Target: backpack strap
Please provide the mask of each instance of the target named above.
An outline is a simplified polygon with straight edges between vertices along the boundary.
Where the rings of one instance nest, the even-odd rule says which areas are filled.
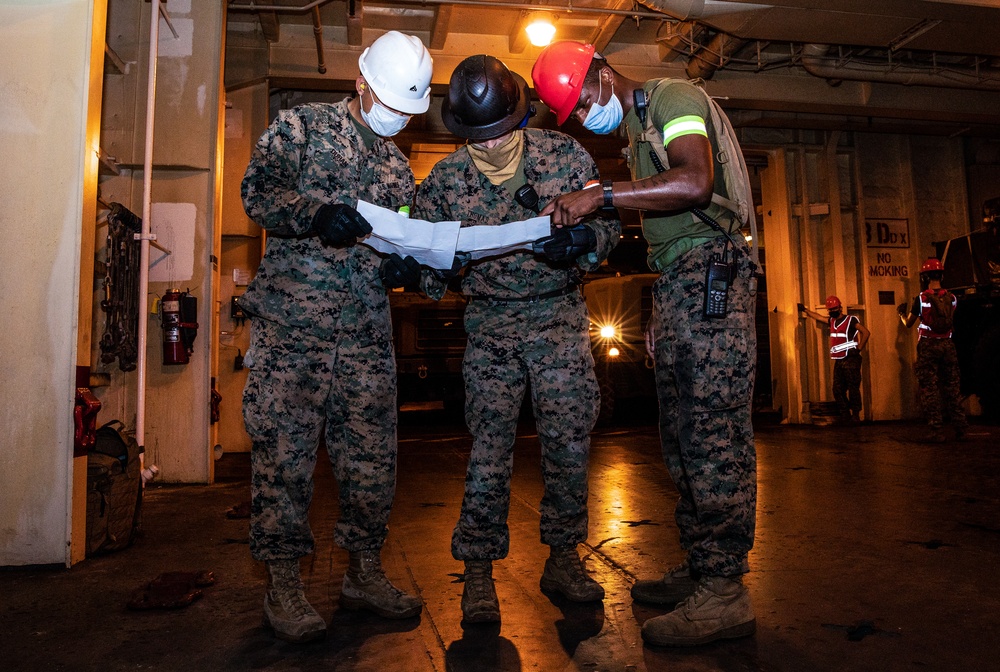
[[[752,241],[750,255],[755,267],[755,273],[759,271],[759,247],[755,208],[753,204],[748,170],[734,130],[728,118],[718,105],[701,86],[703,80],[692,80],[692,84],[700,91],[707,101],[718,150],[715,158],[722,167],[727,191],[732,199],[717,193],[712,194],[712,202],[733,213],[741,225],[749,224]],[[669,162],[661,131],[655,127],[650,114],[646,114],[643,132],[637,137],[637,141],[649,143],[664,171],[669,168]],[[667,86],[683,80],[666,78],[658,81],[649,92],[649,98],[662,86]]]

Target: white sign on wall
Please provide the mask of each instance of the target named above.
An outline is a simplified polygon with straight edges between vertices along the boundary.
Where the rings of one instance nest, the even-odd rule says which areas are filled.
[[[151,208],[150,227],[152,233],[156,234],[158,244],[169,250],[170,255],[151,245],[149,254],[150,262],[149,281],[175,283],[189,281],[193,277],[196,217],[198,208],[192,203],[152,203]]]

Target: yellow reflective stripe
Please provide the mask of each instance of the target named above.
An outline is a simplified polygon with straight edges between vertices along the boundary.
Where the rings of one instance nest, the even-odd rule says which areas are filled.
[[[699,134],[707,137],[707,129],[705,120],[695,115],[687,115],[675,119],[664,125],[663,130],[663,144],[665,148],[673,139],[681,136],[691,134]]]

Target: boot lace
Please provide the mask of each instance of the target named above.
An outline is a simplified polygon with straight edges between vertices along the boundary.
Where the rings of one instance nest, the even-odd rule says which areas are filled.
[[[693,578],[687,560],[685,561],[667,571],[663,579],[668,579],[676,577],[681,574],[687,573],[688,576]]]
[[[397,587],[388,580],[381,565],[380,554],[373,552],[363,552],[361,559],[361,566],[357,576],[360,582],[377,588],[382,591],[384,591],[397,600],[407,594]]]
[[[489,564],[485,563],[468,563],[465,575],[465,583],[470,599],[475,602],[492,600],[492,585],[491,568]]]
[[[285,611],[293,619],[299,619],[313,611],[304,594],[304,585],[300,578],[296,567],[283,563],[276,563],[272,568],[273,590]]]
[[[585,572],[582,561],[574,549],[569,549],[559,552],[555,559],[556,563],[562,568],[574,583],[583,582],[588,582],[592,579]]]

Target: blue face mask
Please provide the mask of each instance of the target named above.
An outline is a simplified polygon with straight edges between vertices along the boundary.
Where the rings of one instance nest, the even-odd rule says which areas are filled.
[[[620,100],[615,96],[613,87],[609,102],[602,106],[597,101],[591,106],[583,124],[584,128],[598,134],[608,134],[614,131],[620,124],[623,118],[623,110]],[[600,100],[602,93],[602,82],[599,91],[598,101]]]

